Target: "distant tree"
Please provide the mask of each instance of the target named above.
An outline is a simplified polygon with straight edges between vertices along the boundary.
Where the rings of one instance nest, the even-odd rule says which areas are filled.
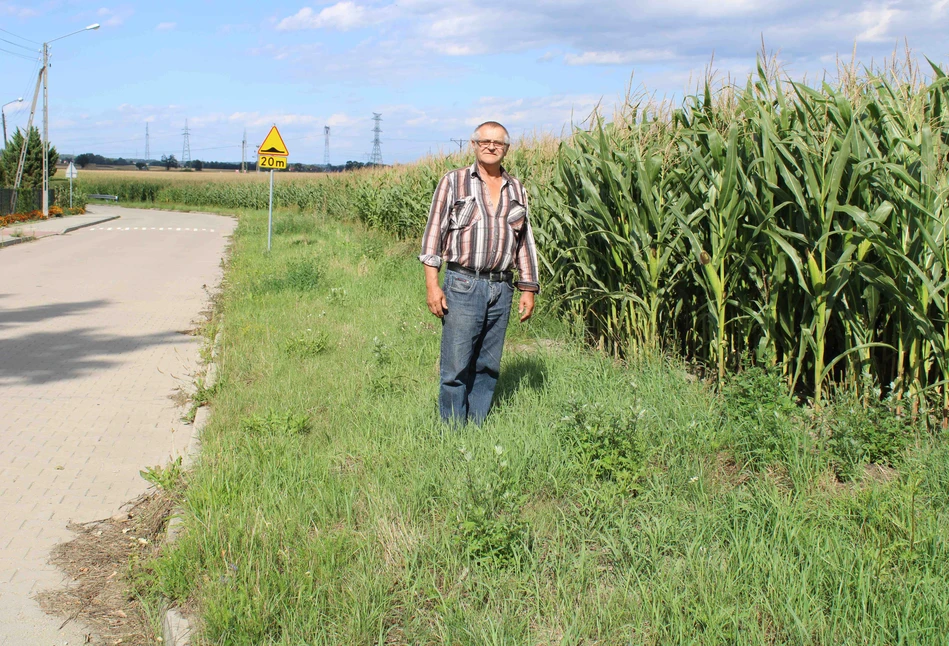
[[[74,162],[81,168],[86,168],[92,161],[93,153],[84,153],[76,156]]]
[[[174,155],[164,156],[164,154],[161,158],[161,163],[165,166],[166,170],[170,170],[172,168],[179,168],[179,163],[177,159],[176,159]]]
[[[138,170],[142,170],[147,169],[147,165],[144,161],[140,161],[135,164],[138,169]]]
[[[28,144],[21,183],[21,188],[38,188],[43,186],[42,142],[38,128],[32,127],[26,140]],[[12,183],[15,179],[20,155],[25,139],[24,134],[18,127],[0,156],[0,164],[3,168],[5,178]],[[59,156],[54,146],[50,146],[48,154],[48,173],[50,177],[54,176]]]
[[[202,171],[204,166],[204,163],[200,160],[195,160],[191,163],[191,167],[196,171]]]

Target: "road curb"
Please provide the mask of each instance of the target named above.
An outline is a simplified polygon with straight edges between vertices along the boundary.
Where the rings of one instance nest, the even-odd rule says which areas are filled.
[[[14,238],[12,237],[2,241],[0,241],[0,248],[2,248],[36,240],[37,238],[34,236],[22,236]]]
[[[112,216],[104,217],[98,220],[70,227],[65,228],[60,235],[62,235],[87,227],[92,226],[117,219],[121,217],[120,215],[116,215]]]
[[[189,621],[175,608],[168,608],[163,615],[162,623],[163,643],[167,646],[189,646],[192,630]]]
[[[168,607],[162,614],[162,635],[165,646],[190,646],[193,629],[189,620],[175,607]],[[191,437],[183,462],[185,469],[190,469],[200,453],[201,435],[210,417],[210,407],[202,406],[196,410]],[[216,384],[218,375],[217,366],[223,335],[219,325],[212,343],[210,357],[204,380],[204,388],[211,388]],[[184,523],[180,509],[175,509],[166,529],[165,544],[173,544],[184,529]]]

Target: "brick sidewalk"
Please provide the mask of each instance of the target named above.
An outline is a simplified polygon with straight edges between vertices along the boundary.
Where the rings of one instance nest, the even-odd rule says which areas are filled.
[[[46,563],[52,547],[72,537],[66,524],[109,517],[148,487],[138,472],[186,451],[191,428],[180,421],[181,412],[169,398],[177,387],[186,385],[196,367],[200,339],[181,333],[190,329],[208,300],[204,286],[215,286],[220,278],[220,261],[235,220],[206,214],[159,213],[111,207],[128,230],[84,229],[38,242],[3,249],[0,258],[0,396],[0,582],[0,645],[84,643],[83,627],[72,622],[60,631],[61,619],[44,615],[32,597],[39,591],[62,584],[62,576]],[[167,231],[150,230],[156,226],[168,227]]]

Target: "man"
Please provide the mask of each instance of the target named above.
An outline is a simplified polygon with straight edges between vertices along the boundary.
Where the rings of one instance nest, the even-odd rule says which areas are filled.
[[[539,290],[536,253],[527,210],[527,196],[523,185],[504,170],[501,164],[510,147],[510,135],[500,123],[489,121],[477,127],[470,140],[477,159],[472,166],[451,171],[443,177],[435,191],[419,257],[424,266],[429,311],[443,321],[440,364],[439,412],[443,420],[452,424],[462,424],[469,420],[480,425],[488,415],[499,373],[503,344],[515,286],[521,291],[518,312],[522,323],[533,313],[535,295]],[[439,268],[444,264],[446,268],[443,288],[438,283]],[[516,282],[512,270],[517,272]]]

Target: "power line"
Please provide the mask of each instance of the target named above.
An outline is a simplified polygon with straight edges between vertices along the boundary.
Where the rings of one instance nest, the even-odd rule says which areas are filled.
[[[41,43],[37,41],[33,41],[29,39],[25,38],[7,30],[0,28],[0,32],[2,32],[19,39],[32,44],[41,45]]]
[[[39,56],[33,57],[27,56],[17,52],[13,52],[5,49],[0,49],[0,53],[1,52],[23,59],[31,61],[39,60]]]
[[[16,47],[19,47],[31,52],[36,52],[37,50],[35,48],[26,46],[19,43],[2,38],[0,38],[0,41],[7,43]]]
[[[145,159],[146,161],[150,159],[150,148],[149,129],[149,125],[146,121],[146,130],[145,153]]]

